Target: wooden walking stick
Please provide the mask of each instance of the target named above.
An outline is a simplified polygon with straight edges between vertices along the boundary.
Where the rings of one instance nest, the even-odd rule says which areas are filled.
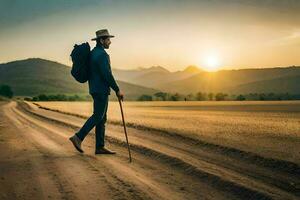
[[[127,134],[125,121],[122,107],[121,99],[119,98],[118,98],[120,106],[122,118],[124,129],[126,139],[129,155],[129,162],[131,162],[132,161],[131,156],[130,148],[128,140],[128,138]]]

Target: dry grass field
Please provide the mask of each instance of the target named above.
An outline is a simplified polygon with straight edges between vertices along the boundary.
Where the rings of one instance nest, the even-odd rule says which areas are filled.
[[[300,154],[299,150],[300,144],[300,101],[250,101],[240,102],[234,101],[212,102],[123,102],[124,107],[126,122],[133,126],[137,126],[141,128],[160,130],[170,133],[174,133],[202,140],[211,143],[228,146],[260,154],[269,157],[287,160],[300,163]],[[41,106],[52,109],[82,115],[87,117],[91,115],[92,111],[92,103],[88,102],[36,102]],[[118,102],[110,102],[108,113],[108,120],[112,122],[122,121]]]

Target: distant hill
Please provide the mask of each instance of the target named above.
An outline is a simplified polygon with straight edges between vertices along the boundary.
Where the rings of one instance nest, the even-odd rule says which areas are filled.
[[[216,72],[202,72],[190,77],[183,79],[169,82],[158,85],[155,87],[161,90],[171,92],[177,92],[185,94],[191,93],[202,92],[220,92],[241,93],[241,92],[246,93],[263,91],[276,92],[281,92],[300,93],[300,87],[297,87],[296,81],[290,81],[290,80],[295,80],[300,73],[300,67],[294,67],[278,68],[252,69],[228,70],[224,70]],[[283,87],[284,84],[287,87]],[[274,83],[274,88],[272,85]],[[281,85],[280,87],[275,87]]]
[[[173,81],[181,80],[203,72],[204,71],[200,69],[195,66],[189,66],[184,70],[183,71],[171,72],[164,68],[160,66],[153,66],[155,67],[145,68],[141,68],[134,70],[129,70],[113,69],[113,71],[118,80],[122,80],[131,83],[141,85],[147,87],[155,88],[162,84],[164,84]]]
[[[233,93],[231,92],[243,94],[248,93],[272,93],[270,92],[277,93],[281,93],[286,92],[292,94],[300,94],[300,75],[296,76],[290,76],[277,78],[269,80],[260,81],[244,84],[231,88],[228,89],[228,92]]]
[[[162,67],[158,66],[152,66],[154,67],[146,68],[141,68],[141,67],[137,69],[127,70],[118,69],[114,68],[112,69],[115,76],[118,80],[121,80],[126,82],[135,83],[134,79],[138,78],[146,74],[153,73],[170,73],[169,71]]]
[[[196,66],[191,65],[187,67],[182,71],[188,73],[192,73],[196,74],[204,71],[200,69]]]
[[[159,91],[161,91],[185,94],[200,92],[224,92],[234,94],[241,94],[266,92],[300,94],[299,80],[300,74],[300,67],[295,66],[289,67],[266,68],[256,69],[224,70],[213,72],[204,71],[195,66],[188,66],[183,71],[171,72],[160,66],[154,66],[149,68],[141,68],[133,70],[129,70],[113,69],[113,72],[120,86],[126,95],[127,99],[135,99],[143,94],[151,95]],[[81,84],[76,82],[70,74],[70,67],[56,62],[37,58],[17,61],[4,64],[0,64],[0,84],[7,84],[11,86],[15,94],[21,96],[32,96],[43,93],[48,94],[55,94],[59,93],[70,94],[88,94],[88,84]]]
[[[11,86],[13,91],[15,95],[22,96],[33,96],[39,94],[56,94],[60,93],[69,94],[88,94],[88,85],[79,83],[74,80],[70,73],[70,67],[59,63],[47,60],[36,58],[33,58],[24,60],[16,61],[3,64],[0,64],[0,84],[7,84]],[[143,94],[153,94],[159,91],[157,90],[136,85],[122,81],[117,81],[120,86],[126,95],[127,99],[134,99]]]

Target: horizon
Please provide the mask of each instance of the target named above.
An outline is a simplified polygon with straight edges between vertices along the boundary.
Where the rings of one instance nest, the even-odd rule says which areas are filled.
[[[112,67],[116,69],[131,70],[142,67],[161,66],[172,72],[183,70],[188,66],[193,65],[201,69],[208,71],[260,68],[268,68],[294,66],[300,66],[300,58],[297,52],[300,52],[300,39],[299,14],[300,3],[288,0],[283,2],[273,0],[269,1],[252,1],[230,0],[225,3],[219,0],[213,1],[195,1],[191,0],[184,3],[168,1],[136,1],[132,0],[126,3],[119,1],[101,1],[91,0],[87,2],[79,0],[68,2],[62,2],[57,0],[49,2],[29,0],[25,3],[20,0],[14,1],[0,0],[1,5],[0,36],[1,48],[0,64],[12,61],[35,57],[51,60],[70,66],[69,55],[74,44],[88,41],[93,48],[94,44],[89,40],[94,37],[95,31],[102,28],[107,28],[111,34],[116,35],[112,40],[112,45],[108,51],[111,56]]]
[[[281,66],[268,67],[254,68],[241,68],[229,69],[231,68],[225,69],[219,69],[212,71],[207,70],[204,68],[199,67],[201,66],[191,65],[185,66],[182,68],[178,70],[172,71],[163,66],[158,65],[156,66],[139,67],[124,69],[113,67],[112,68],[112,69],[117,70],[129,70],[127,71],[134,70],[145,70],[158,67],[163,68],[163,69],[168,71],[171,73],[173,73],[183,71],[190,67],[194,67],[201,71],[212,73],[222,71],[243,70],[247,70],[264,69],[277,69],[296,67],[300,67],[300,65]],[[15,62],[17,62],[29,60],[35,60],[33,59],[39,60],[37,59],[46,61],[53,62],[64,65],[71,68],[73,66],[71,65],[65,64],[55,60],[50,60],[45,58],[31,57],[32,58],[27,58],[18,60],[14,60],[6,62],[0,63],[0,65],[3,65]]]

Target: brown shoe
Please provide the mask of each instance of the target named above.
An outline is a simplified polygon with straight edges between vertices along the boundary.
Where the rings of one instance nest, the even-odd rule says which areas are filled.
[[[116,154],[116,152],[109,150],[103,147],[102,148],[96,149],[95,154]]]
[[[76,149],[77,150],[81,153],[83,153],[84,152],[81,147],[81,142],[82,142],[78,137],[76,134],[75,135],[69,138],[69,139],[72,143]]]

